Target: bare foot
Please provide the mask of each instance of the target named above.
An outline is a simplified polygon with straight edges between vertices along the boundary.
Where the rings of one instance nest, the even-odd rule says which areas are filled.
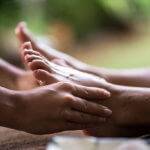
[[[105,80],[101,78],[85,73],[74,69],[69,67],[59,65],[49,61],[50,60],[48,60],[38,52],[33,50],[29,41],[22,46],[23,51],[22,54],[25,63],[34,73],[34,75],[36,79],[41,81],[46,84],[49,84],[61,81],[69,82],[73,82],[82,85],[89,86],[98,87],[104,83],[105,83]],[[49,80],[51,76],[52,76],[56,77],[54,81]]]
[[[27,27],[26,23],[22,22],[20,22],[17,26],[15,32],[21,46],[24,42],[26,42],[30,41],[32,44],[34,50],[41,53],[44,56],[50,61],[52,61],[60,65],[64,66],[68,66],[74,68],[78,70],[80,70],[84,71],[87,66],[87,65],[72,57],[64,53],[52,48],[51,46],[40,41],[36,39],[33,35],[29,30]]]

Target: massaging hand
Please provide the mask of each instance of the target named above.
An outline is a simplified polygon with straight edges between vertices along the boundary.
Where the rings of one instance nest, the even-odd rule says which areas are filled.
[[[94,124],[100,124],[106,121],[105,119],[111,115],[111,111],[107,108],[101,105],[94,103],[94,101],[98,102],[104,100],[110,96],[109,92],[102,89],[87,87],[82,86],[74,84],[67,83],[63,83],[59,82],[59,83],[43,87],[29,91],[24,92],[24,94],[19,94],[22,98],[22,104],[19,106],[16,117],[17,123],[15,126],[16,129],[25,131],[31,133],[36,134],[40,134],[55,133],[60,131],[71,130],[76,130],[83,129],[96,126]]]

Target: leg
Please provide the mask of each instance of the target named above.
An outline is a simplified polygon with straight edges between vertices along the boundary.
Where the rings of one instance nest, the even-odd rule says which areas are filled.
[[[25,89],[30,89],[37,86],[36,80],[34,78],[32,74],[33,73],[29,71],[25,71],[21,69],[16,67],[9,63],[1,59],[0,60],[0,82],[1,86],[6,87],[12,89],[24,90]]]

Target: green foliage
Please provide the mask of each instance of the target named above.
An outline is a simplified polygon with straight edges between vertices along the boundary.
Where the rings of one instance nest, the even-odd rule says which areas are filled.
[[[150,10],[150,0],[0,0],[0,27],[10,27],[14,26],[17,22],[21,20],[25,20],[34,26],[33,28],[37,28],[39,31],[43,25],[47,22],[62,21],[72,26],[75,32],[78,36],[82,36],[91,32],[93,32],[101,29],[102,31],[106,27],[115,27],[119,29],[125,28],[128,23],[142,19],[149,18]],[[41,5],[41,10],[40,8]]]
[[[51,21],[52,22],[57,20],[61,20],[71,25],[75,31],[75,33],[77,33],[81,36],[92,31],[92,32],[96,30],[104,29],[104,27],[111,27],[113,26],[122,29],[126,28],[128,24],[132,23],[133,21],[142,19],[148,17],[149,17],[150,9],[150,0],[47,0],[48,3],[47,8],[47,20]]]
[[[15,25],[18,21],[20,17],[21,9],[19,3],[15,0],[0,0],[0,27],[4,28],[7,27],[11,27]]]
[[[60,20],[70,25],[74,28],[75,32],[80,33],[84,33],[90,31],[92,27],[94,29],[99,26],[99,19],[97,3],[93,0],[92,1],[90,0],[64,0],[48,0],[47,11],[47,19],[51,21],[55,21]]]

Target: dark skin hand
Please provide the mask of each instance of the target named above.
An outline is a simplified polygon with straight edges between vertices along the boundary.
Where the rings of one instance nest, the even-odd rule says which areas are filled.
[[[66,81],[71,83],[75,83],[87,86],[97,87],[101,88],[106,89],[111,92],[111,97],[106,101],[100,101],[100,104],[104,105],[111,109],[113,113],[111,117],[107,119],[107,122],[99,127],[101,129],[94,129],[88,130],[88,134],[89,133],[95,136],[122,136],[137,136],[145,133],[149,131],[148,127],[150,123],[149,115],[150,101],[149,103],[150,97],[150,88],[140,88],[120,86],[113,84],[109,83],[102,79],[86,73],[75,70],[75,69],[64,66],[61,66],[48,61],[45,57],[33,50],[30,43],[28,42],[22,45],[22,56],[24,56],[24,62],[34,73],[35,78],[41,82],[45,84],[49,84],[61,81]],[[124,132],[127,130],[133,132]],[[137,125],[139,127],[137,130]]]
[[[105,103],[106,107],[108,105],[113,111],[113,115],[110,119],[115,120],[104,124],[97,128],[96,127],[92,129],[87,131],[90,135],[99,136],[138,136],[143,134],[147,134],[149,132],[149,128],[144,126],[149,123],[149,118],[145,116],[145,111],[149,110],[147,102],[145,99],[149,99],[148,93],[142,90],[146,89],[132,88],[125,88],[122,86],[119,87],[115,85],[111,84],[103,85],[99,83],[94,86],[106,88],[108,89],[113,93],[111,98],[112,102]],[[104,78],[110,82],[113,83],[135,86],[149,87],[150,83],[149,74],[149,69],[125,70],[112,70],[100,68],[93,67],[81,62],[70,56],[56,50],[45,44],[35,40],[35,39],[25,25],[22,23],[17,26],[17,36],[21,44],[27,41],[31,41],[34,49],[39,52],[49,60],[58,64],[62,66],[65,66],[73,68]],[[139,123],[139,126],[135,126],[135,122]],[[139,94],[141,96],[136,96]],[[136,103],[137,105],[139,107],[136,107]],[[129,109],[129,111],[126,110]],[[138,110],[138,115],[137,113]]]
[[[141,136],[145,134],[149,134],[150,132],[150,127],[149,129],[150,121],[149,117],[150,109],[150,89],[148,88],[141,88],[129,87],[119,86],[110,84],[109,83],[109,87],[105,87],[111,91],[112,95],[109,101],[110,102],[105,102],[100,104],[108,107],[112,110],[113,114],[111,118],[109,119],[107,123],[105,123],[99,127],[98,127],[93,128],[83,131],[89,135],[98,136],[102,136],[107,137],[105,136],[112,137],[134,137]]]
[[[111,115],[111,111],[107,108],[92,101],[98,101],[106,98],[110,96],[109,92],[101,89],[94,88],[90,88],[69,83],[59,82],[59,83],[46,86],[35,89],[28,91],[14,91],[10,90],[0,87],[0,93],[1,97],[0,106],[0,125],[6,127],[12,128],[34,134],[49,134],[69,130],[78,130],[90,127],[92,127],[96,124],[100,124],[105,121]]]
[[[133,74],[131,69],[124,72],[119,75],[119,71],[115,71],[115,70],[109,72],[109,70],[97,68],[94,68],[80,62],[78,60],[74,61],[74,58],[52,49],[52,51],[51,52],[51,48],[49,48],[49,59],[58,64],[60,64],[64,66],[67,66],[75,68],[79,70],[82,70],[86,72],[89,72],[98,76],[105,76],[109,81],[114,82],[113,79],[117,80],[118,84],[123,84],[120,82],[124,81],[125,78],[123,77],[126,77],[126,83],[128,82],[127,86],[128,85],[132,85],[137,86],[139,85],[144,86],[148,86],[149,84],[147,76],[149,71],[143,69],[141,73],[141,70],[139,70],[140,74],[140,77],[137,85],[137,79],[135,83],[135,78],[133,77],[139,75],[138,70],[133,70]],[[126,136],[130,136],[130,132],[133,136],[140,134],[143,134],[148,132],[148,127],[136,128],[135,127],[131,128],[121,127],[119,124],[119,127],[111,123],[109,124],[104,123],[102,127],[95,130],[94,129],[90,130],[88,130],[90,134],[97,136],[110,136],[114,135],[115,136],[129,134]],[[132,92],[126,92],[128,91],[127,89],[125,93],[128,95],[123,99],[128,99],[127,97],[129,96],[131,101],[132,98],[133,100],[135,95],[137,95],[136,92],[133,94],[130,93]],[[149,99],[144,96],[144,94],[143,92],[142,96],[138,97],[139,101],[141,100],[139,99]],[[118,99],[122,98],[121,94],[116,94],[119,96],[115,97],[113,93],[112,99],[114,96],[117,100]],[[143,116],[142,121],[144,122],[144,125],[146,123],[148,118],[144,116]],[[24,76],[24,71],[21,73],[20,73],[17,68],[17,73],[18,71],[20,75]],[[46,53],[45,49],[41,49],[42,52],[45,52],[45,55],[47,55],[47,51]],[[31,37],[29,35],[27,39],[26,37],[26,40],[30,40]],[[144,109],[144,102],[146,102],[147,101],[143,101],[143,104],[141,103]],[[133,118],[131,118],[132,115],[129,116],[133,123]],[[10,70],[6,67],[8,71],[8,75],[10,72]],[[131,76],[128,76],[129,71],[131,74]],[[118,75],[122,77],[121,78],[117,78]],[[115,108],[116,107],[111,104],[113,108],[114,107]],[[143,113],[146,111],[141,111],[143,115]],[[141,105],[139,105],[139,108],[141,108]],[[136,91],[139,93],[142,93],[138,91]],[[34,44],[37,46],[37,43]],[[121,106],[123,105],[120,102]],[[108,132],[104,132],[104,130],[106,131]],[[127,120],[125,119],[124,119],[125,121]],[[138,121],[138,119],[135,120]],[[122,121],[121,125],[123,123]],[[64,56],[66,57],[61,57]],[[11,72],[13,71],[12,69]],[[15,71],[14,74],[15,76]],[[117,93],[119,92],[114,92]],[[110,105],[109,103],[108,106]],[[134,113],[134,108],[133,111]],[[143,127],[143,122],[142,125]]]

